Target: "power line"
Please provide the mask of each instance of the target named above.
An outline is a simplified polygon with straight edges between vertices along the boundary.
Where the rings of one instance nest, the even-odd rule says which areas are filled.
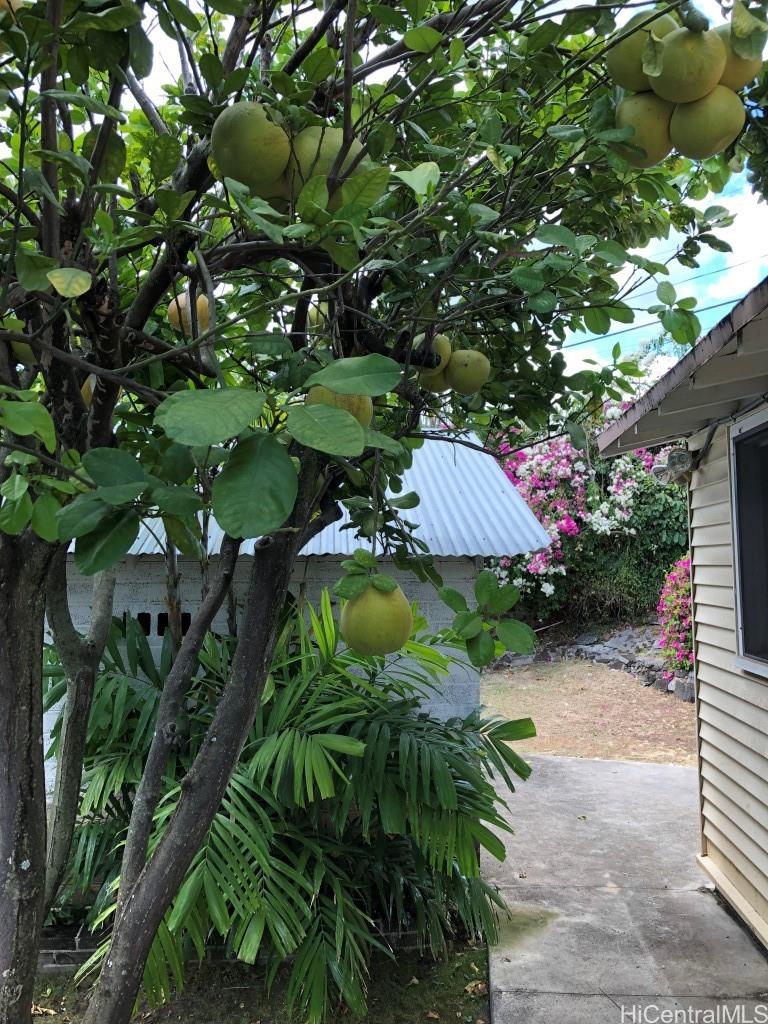
[[[561,349],[567,349],[584,345],[593,344],[634,331],[644,329],[650,327],[659,327],[659,321],[650,321],[645,323],[636,325],[613,332],[602,335],[593,336],[584,340],[563,345]],[[699,313],[707,312],[727,306],[731,306],[743,298],[743,294],[732,299],[716,304],[704,307],[695,312]]]
[[[763,259],[768,258],[768,253],[764,253],[738,263],[699,274],[681,280],[676,282],[671,282],[675,287],[718,274],[722,274],[745,265],[756,262]],[[653,294],[656,289],[650,289],[635,293],[631,293],[629,297],[635,299],[647,295]]]

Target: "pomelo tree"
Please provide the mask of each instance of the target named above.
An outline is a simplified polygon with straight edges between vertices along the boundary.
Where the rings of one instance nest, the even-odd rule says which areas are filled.
[[[693,205],[730,176],[725,154],[698,167],[681,159],[647,171],[631,168],[615,147],[633,133],[614,124],[615,93],[603,70],[615,13],[609,5],[563,10],[554,2],[330,0],[324,5],[213,0],[188,6],[180,0],[57,0],[19,5],[5,1],[0,24],[0,234],[0,497],[0,1022],[28,1024],[39,931],[67,855],[94,674],[111,608],[111,570],[133,544],[143,518],[164,531],[171,582],[176,550],[204,558],[204,525],[212,514],[227,534],[190,627],[177,646],[126,841],[111,946],[91,1003],[89,1024],[117,1024],[129,1020],[152,941],[219,804],[260,699],[293,563],[302,545],[347,507],[360,533],[396,548],[402,566],[429,576],[429,561],[401,515],[415,498],[389,499],[416,445],[451,440],[434,422],[498,437],[515,421],[539,428],[566,418],[573,437],[594,404],[629,392],[634,369],[616,347],[611,365],[571,374],[560,350],[571,328],[603,333],[633,321],[632,292],[676,257],[691,266],[725,219],[723,208]],[[232,670],[208,733],[161,835],[153,834],[154,815],[179,713],[208,627],[230,592],[241,539],[258,537]],[[70,682],[69,731],[46,850],[40,669],[46,601]],[[72,543],[78,570],[95,576],[94,622],[87,638],[74,632],[66,604],[66,548]],[[463,624],[469,656],[482,665],[500,641],[515,645],[522,633],[497,624],[491,599]],[[662,284],[658,310],[665,327],[677,340],[694,341],[699,327],[690,303]],[[685,239],[662,263],[629,253],[674,230]],[[183,76],[160,87],[165,49],[178,50]],[[353,573],[339,588],[350,599],[361,594]]]

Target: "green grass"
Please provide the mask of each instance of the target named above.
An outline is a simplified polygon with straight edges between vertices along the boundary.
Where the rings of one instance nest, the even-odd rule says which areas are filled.
[[[429,1020],[453,1024],[489,1024],[487,985],[487,949],[483,946],[460,946],[450,952],[445,960],[436,961],[413,952],[401,952],[395,961],[379,955],[372,963],[369,990],[369,1012],[363,1020],[368,1024],[421,1024]],[[135,1019],[143,1024],[167,1024],[178,1021],[193,1024],[301,1024],[282,1009],[279,980],[270,997],[265,992],[262,971],[235,963],[223,965],[208,965],[190,970],[186,990],[170,1003],[154,1011],[142,1010]],[[36,995],[37,1006],[56,1011],[57,1016],[48,1018],[66,1024],[79,1024],[87,1002],[87,992],[72,989],[70,981],[58,979],[42,982]],[[329,1024],[352,1024],[356,1019],[343,1007]]]

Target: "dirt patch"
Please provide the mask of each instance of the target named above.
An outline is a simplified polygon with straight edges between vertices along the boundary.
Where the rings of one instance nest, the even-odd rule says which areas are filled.
[[[695,765],[697,758],[695,707],[657,690],[647,687],[627,673],[582,660],[565,660],[550,663],[536,662],[526,667],[485,674],[482,680],[482,701],[490,710],[509,718],[532,717],[539,733],[534,739],[514,744],[519,753],[547,753],[581,757]]]

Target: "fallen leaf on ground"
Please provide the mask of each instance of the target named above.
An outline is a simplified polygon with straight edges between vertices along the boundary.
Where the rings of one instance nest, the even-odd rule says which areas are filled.
[[[33,1016],[53,1016],[58,1015],[58,1011],[40,1006],[36,1004],[32,1004],[31,1012]]]
[[[465,986],[465,991],[473,996],[478,996],[487,995],[488,987],[486,982],[482,980],[476,980]]]
[[[440,1018],[439,1014],[434,1011],[428,1011],[425,1015],[427,1019],[435,1020],[439,1020]]]
[[[406,983],[406,988],[414,986],[419,984],[419,980],[414,976]]]

